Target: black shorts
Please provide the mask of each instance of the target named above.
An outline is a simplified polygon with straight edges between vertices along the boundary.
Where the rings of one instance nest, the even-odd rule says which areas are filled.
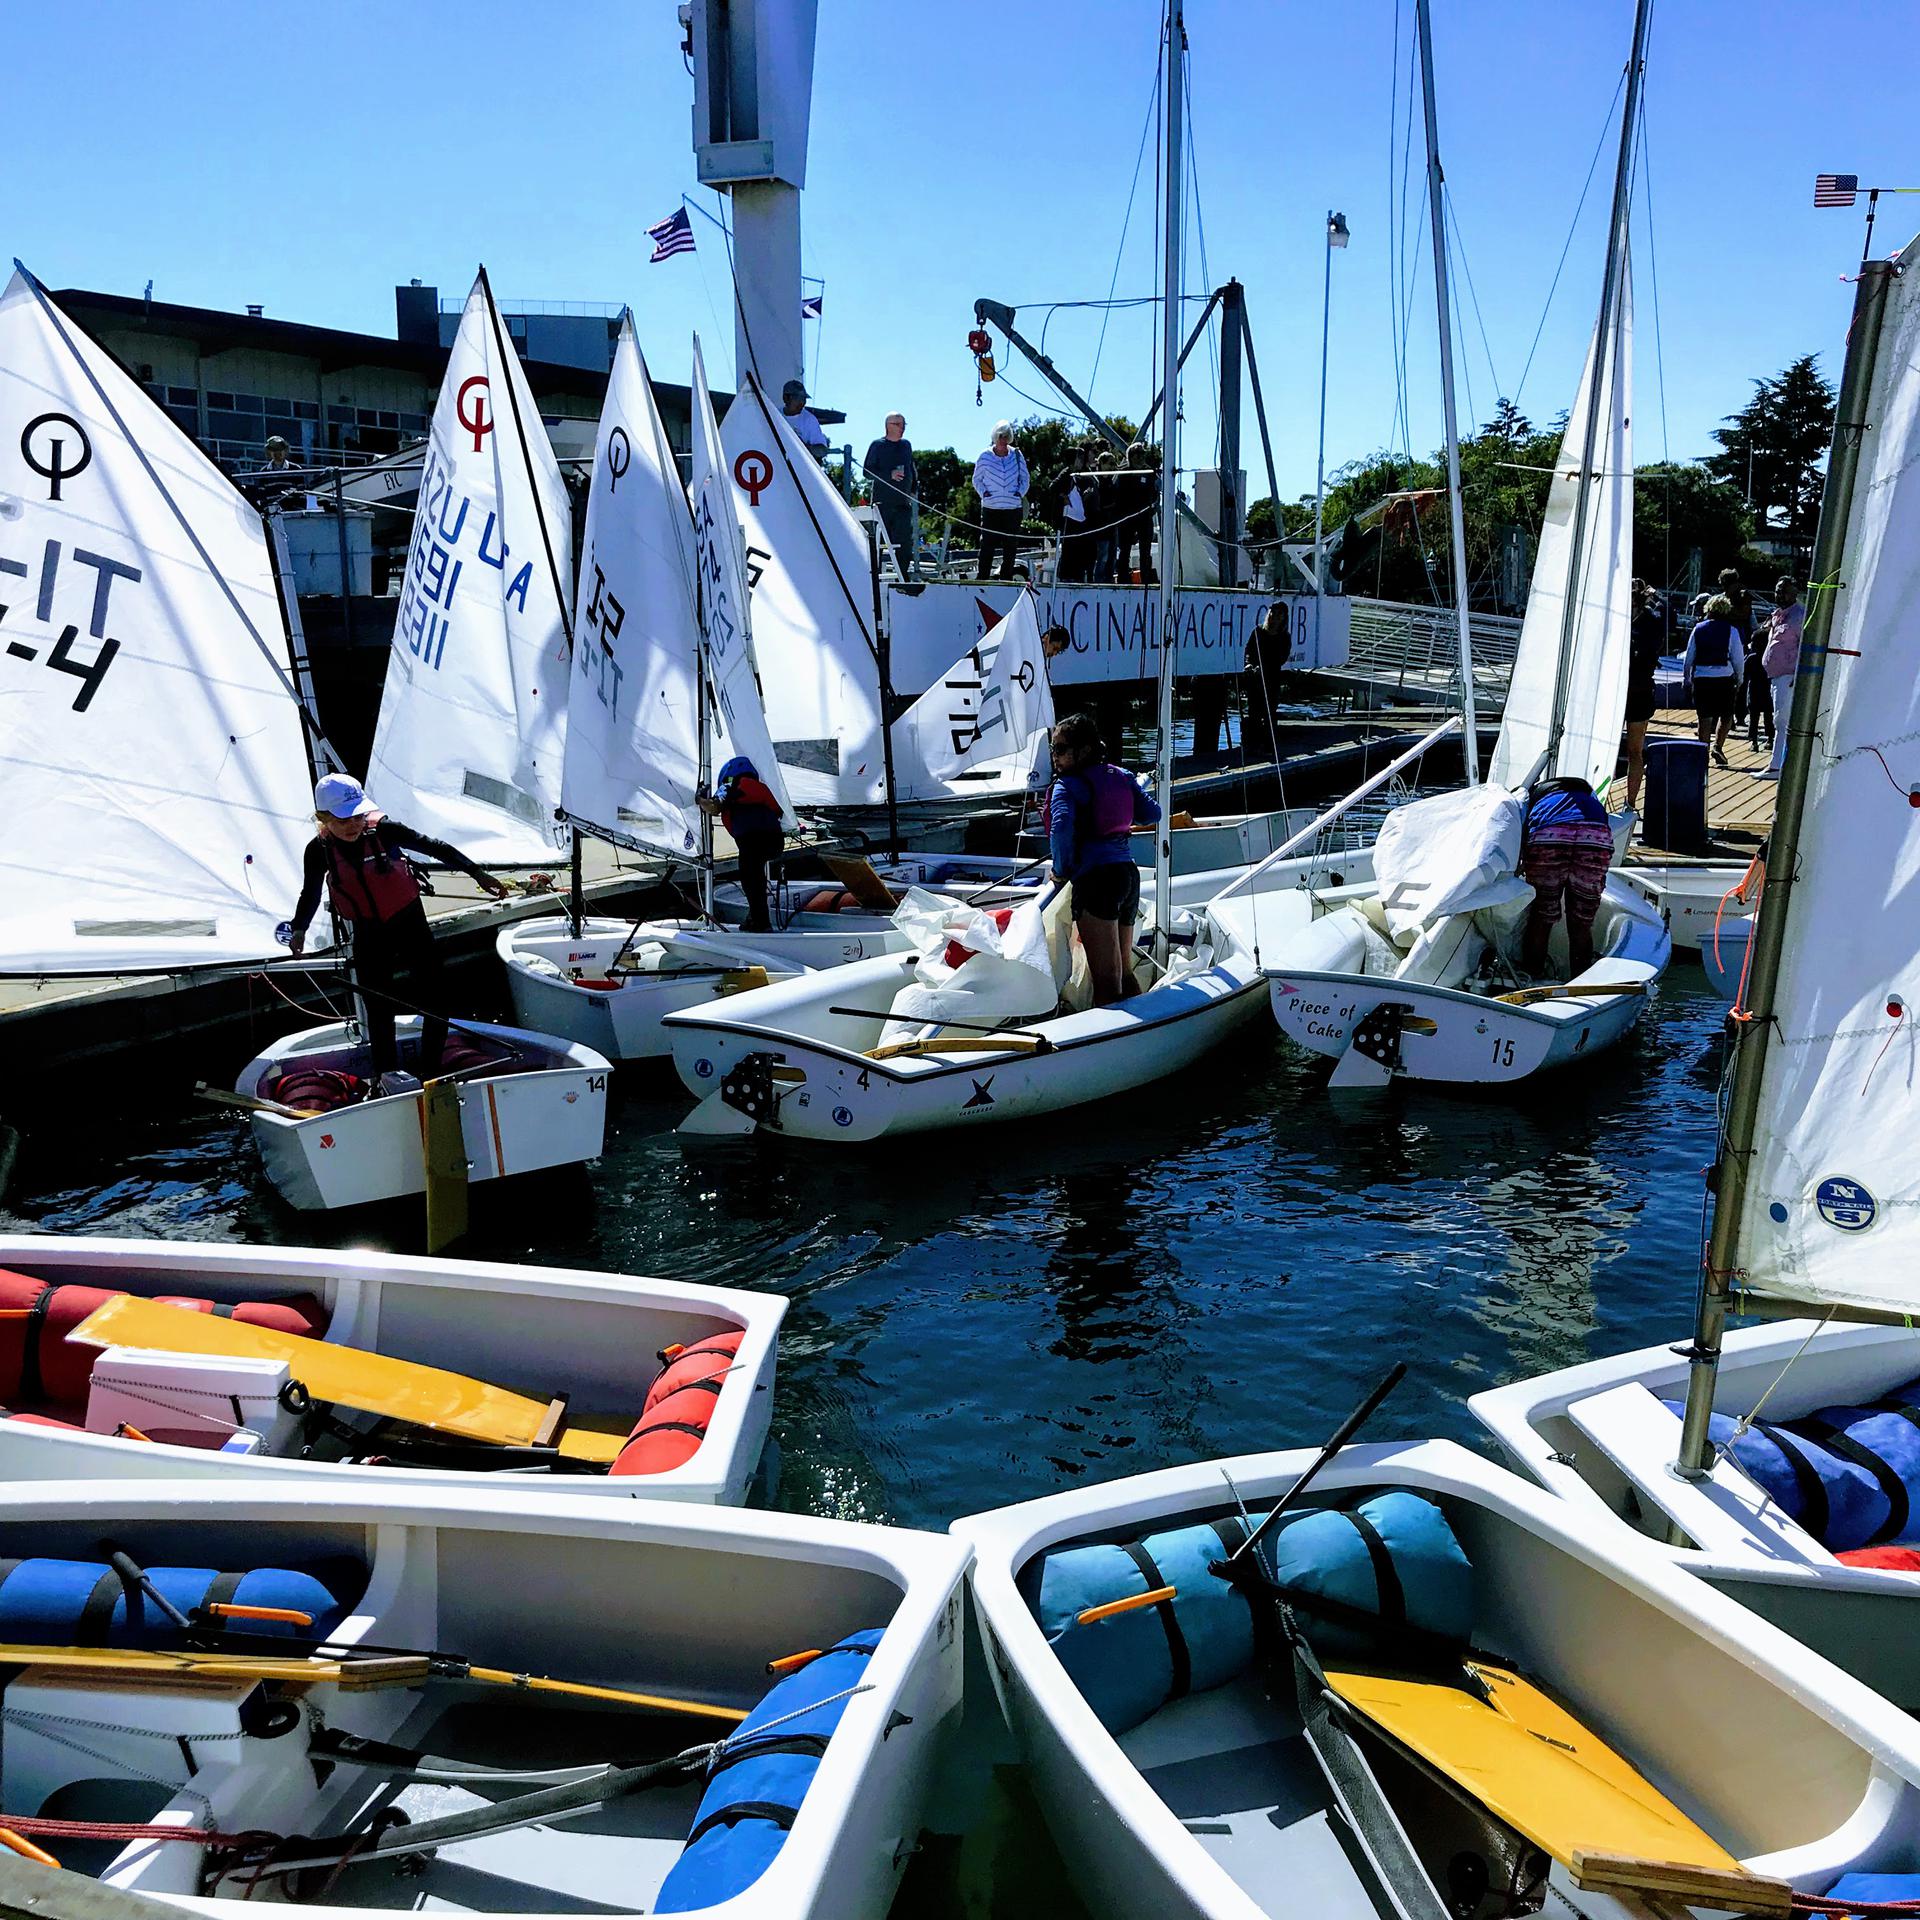
[[[1710,718],[1730,717],[1735,713],[1740,684],[1730,676],[1696,677],[1693,683],[1695,712],[1699,717]]]
[[[1650,721],[1657,710],[1657,701],[1654,689],[1649,686],[1635,685],[1630,682],[1623,720],[1629,724]]]
[[[1141,892],[1140,868],[1131,860],[1123,862],[1110,862],[1092,867],[1073,881],[1073,913],[1101,920],[1131,924],[1137,919]]]

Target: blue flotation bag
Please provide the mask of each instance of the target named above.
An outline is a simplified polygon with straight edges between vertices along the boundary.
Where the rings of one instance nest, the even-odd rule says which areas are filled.
[[[179,1632],[145,1592],[104,1563],[47,1558],[0,1559],[0,1642],[53,1646],[169,1647],[180,1643]],[[211,1603],[293,1609],[312,1616],[312,1626],[254,1621],[236,1623],[248,1635],[326,1639],[346,1616],[350,1604],[313,1574],[273,1567],[228,1574],[212,1568],[151,1567],[146,1575],[179,1611],[191,1618],[196,1608]]]
[[[1473,1569],[1439,1506],[1423,1495],[1397,1489],[1375,1494],[1353,1506],[1315,1510],[1281,1520],[1256,1549],[1319,1659],[1401,1659],[1445,1648],[1465,1650],[1471,1639],[1474,1621]]]
[[[1137,1725],[1169,1701],[1227,1683],[1250,1665],[1255,1647],[1250,1601],[1209,1566],[1229,1556],[1247,1536],[1244,1524],[1231,1517],[1148,1536],[1137,1543],[1080,1546],[1049,1554],[1043,1564],[1035,1610],[1039,1624],[1075,1685],[1107,1729],[1117,1734]],[[1176,1598],[1081,1626],[1077,1615],[1091,1608],[1165,1587],[1176,1587]]]
[[[1920,1875],[1853,1872],[1841,1876],[1827,1891],[1823,1898],[1836,1902],[1855,1901],[1868,1905],[1920,1901]]]
[[[1832,1553],[1885,1544],[1920,1544],[1920,1407],[1913,1403],[1920,1382],[1913,1382],[1872,1405],[1838,1405],[1779,1424],[1757,1421],[1736,1440],[1737,1422],[1719,1414],[1710,1422],[1710,1438],[1789,1516]],[[1667,1403],[1678,1414],[1678,1402]]]
[[[652,1910],[658,1914],[697,1911],[733,1898],[759,1878],[776,1858],[854,1689],[864,1682],[869,1656],[881,1643],[883,1629],[853,1632],[806,1666],[780,1680],[729,1737],[710,1775],[684,1849],[665,1879]],[[756,1740],[756,1730],[781,1722]]]

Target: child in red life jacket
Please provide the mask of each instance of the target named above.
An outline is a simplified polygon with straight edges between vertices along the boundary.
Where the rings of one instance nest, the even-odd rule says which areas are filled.
[[[1134,775],[1106,761],[1097,726],[1090,716],[1077,712],[1055,726],[1051,738],[1054,779],[1046,800],[1045,818],[1054,884],[1071,886],[1076,929],[1087,954],[1096,1006],[1128,997],[1139,990],[1127,965],[1140,898],[1140,877],[1128,838],[1135,826],[1159,822],[1163,810]]]
[[[720,767],[715,796],[700,799],[702,810],[718,816],[737,849],[739,879],[747,904],[746,931],[770,931],[769,894],[769,867],[784,851],[783,810],[776,795],[761,781],[751,760],[736,755]]]
[[[373,1077],[398,1067],[395,987],[402,972],[430,980],[440,971],[418,883],[404,855],[409,850],[466,872],[495,898],[510,889],[450,845],[383,817],[356,780],[336,773],[320,779],[315,790],[317,833],[305,850],[302,890],[290,924],[290,948],[299,955],[325,883],[336,915],[352,924],[352,970],[363,992]],[[429,1013],[423,1024],[418,1077],[427,1080],[439,1070],[448,1030],[447,1018]]]

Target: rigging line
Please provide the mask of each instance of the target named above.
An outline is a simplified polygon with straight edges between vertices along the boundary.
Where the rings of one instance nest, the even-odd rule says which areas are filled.
[[[1671,461],[1666,392],[1664,378],[1664,359],[1652,189],[1652,163],[1649,143],[1646,98],[1643,90],[1641,101],[1639,139],[1643,195],[1646,208],[1646,248],[1653,307],[1655,353],[1662,429],[1662,462]]]
[[[1213,284],[1207,254],[1197,158],[1197,142],[1194,136],[1195,117],[1192,103],[1191,64],[1183,65],[1183,86],[1187,155],[1187,174],[1191,187],[1193,212],[1203,284],[1211,290]],[[1211,379],[1210,391],[1216,398],[1215,467],[1219,467],[1220,437],[1223,423],[1218,419],[1217,400],[1220,382],[1216,324],[1210,324],[1206,335]]]
[[[1109,310],[1103,314],[1099,339],[1096,346],[1088,388],[1090,396],[1097,376],[1113,302],[1113,295],[1122,262],[1147,141],[1154,125],[1161,88],[1161,65],[1156,61],[1154,78],[1130,187],[1106,303]]]
[[[1407,210],[1414,111],[1415,74],[1417,65],[1417,37],[1410,32],[1407,56],[1407,113],[1402,139],[1397,241],[1398,279],[1394,293],[1401,307],[1398,326],[1397,393],[1403,446],[1408,458],[1412,460],[1409,375],[1411,310],[1419,272],[1419,251],[1411,242]],[[1423,194],[1415,219],[1425,207],[1426,188],[1423,170]]]
[[[1543,307],[1541,316],[1519,380],[1511,397],[1518,406],[1570,250],[1581,214],[1611,128],[1612,116],[1626,83],[1624,69],[1607,109],[1591,161]]]
[[[231,585],[208,553],[199,536],[152,463],[144,447],[135,439],[109,394],[68,333],[63,318],[38,279],[16,257],[13,264],[27,282],[41,310],[190,541],[199,558],[262,655],[276,681],[292,701],[305,731],[340,765],[344,765],[301,696],[285,658],[277,656],[240,603]],[[271,570],[271,538],[257,509],[246,503],[258,519]],[[291,635],[284,637],[290,649]]]
[[[1445,204],[1459,256],[1459,267],[1469,295],[1494,388],[1496,401],[1504,397],[1471,275],[1470,264],[1453,194],[1449,188],[1445,193]]]

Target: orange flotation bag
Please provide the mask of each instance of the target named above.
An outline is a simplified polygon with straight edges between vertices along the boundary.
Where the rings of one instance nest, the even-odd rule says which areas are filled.
[[[609,1470],[612,1477],[667,1472],[694,1457],[706,1433],[725,1375],[729,1372],[745,1331],[735,1330],[662,1352],[663,1369],[650,1388],[640,1418]]]
[[[120,1296],[122,1291],[81,1284],[57,1283],[0,1268],[0,1407],[40,1402],[62,1405],[83,1405],[99,1348],[71,1342],[68,1336],[101,1305]],[[329,1315],[319,1301],[306,1295],[279,1302],[250,1302],[228,1305],[198,1296],[153,1296],[164,1304],[228,1316],[240,1321],[306,1337],[323,1337]]]

